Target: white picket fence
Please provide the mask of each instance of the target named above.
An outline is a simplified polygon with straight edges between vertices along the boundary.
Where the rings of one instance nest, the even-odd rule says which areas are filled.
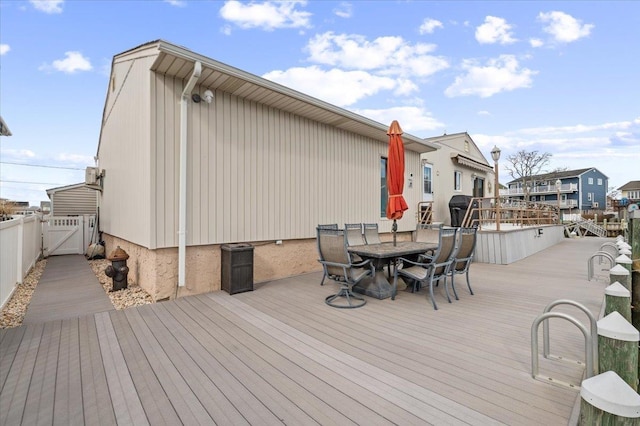
[[[40,257],[42,252],[42,229],[41,218],[38,214],[28,216],[21,216],[8,221],[0,221],[0,309],[9,300],[17,285],[21,283],[24,278]]]

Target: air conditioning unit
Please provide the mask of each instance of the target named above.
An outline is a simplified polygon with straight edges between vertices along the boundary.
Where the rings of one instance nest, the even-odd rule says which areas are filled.
[[[599,207],[599,203],[594,201],[592,204],[593,209],[594,208],[598,208]]]
[[[98,183],[99,173],[99,171],[97,167],[87,167],[85,171],[85,184],[92,185],[94,185]]]

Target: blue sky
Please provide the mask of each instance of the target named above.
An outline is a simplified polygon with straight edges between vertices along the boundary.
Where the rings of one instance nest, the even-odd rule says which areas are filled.
[[[613,188],[640,178],[640,24],[640,2],[594,1],[549,2],[413,1],[179,1],[128,1],[0,0],[0,114],[14,135],[0,138],[0,197],[36,203],[47,198],[45,189],[83,182],[85,167],[94,163],[112,56],[147,42],[161,38],[235,67],[272,80],[386,124],[397,118],[405,131],[423,138],[449,133],[468,132],[489,160],[493,145],[501,147],[503,158],[522,149],[553,154],[548,169],[595,167],[607,175]],[[501,183],[512,178],[501,168]]]

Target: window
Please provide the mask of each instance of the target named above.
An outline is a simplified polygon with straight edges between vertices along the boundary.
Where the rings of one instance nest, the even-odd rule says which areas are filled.
[[[460,191],[462,190],[461,186],[462,180],[462,172],[458,171],[454,171],[454,191]]]
[[[593,178],[589,177],[591,178],[588,178],[588,184],[592,185],[594,181]]]
[[[597,184],[600,186],[604,185],[603,184],[603,180],[600,178],[597,179]]]
[[[432,170],[431,166],[424,166],[423,169],[423,193],[426,194],[432,194]]]
[[[464,143],[464,148],[465,152],[469,152],[469,142],[465,140]]]
[[[387,166],[387,158],[382,157],[380,160],[380,176],[381,182],[380,180],[381,192],[381,217],[386,217],[386,211],[388,199],[387,178],[386,180]]]
[[[640,191],[628,191],[628,194],[627,198],[633,200],[635,200],[640,199]]]

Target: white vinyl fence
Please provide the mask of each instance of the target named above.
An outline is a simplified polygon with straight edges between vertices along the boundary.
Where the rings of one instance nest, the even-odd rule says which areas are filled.
[[[26,275],[42,254],[42,227],[40,215],[18,216],[12,220],[0,222],[0,309],[9,300],[17,285],[21,283]]]

